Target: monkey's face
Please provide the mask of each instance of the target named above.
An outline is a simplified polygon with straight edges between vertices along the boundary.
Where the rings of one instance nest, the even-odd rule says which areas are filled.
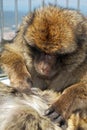
[[[79,63],[80,62],[82,57],[79,54],[77,42],[77,37],[75,33],[76,29],[75,25],[71,19],[72,18],[66,19],[68,18],[68,14],[65,18],[65,13],[67,12],[60,11],[54,7],[50,8],[49,7],[41,10],[37,10],[33,16],[31,20],[31,22],[27,27],[26,31],[25,32],[25,38],[29,46],[29,50],[31,47],[31,51],[32,53],[34,58],[33,58],[35,70],[41,75],[44,77],[48,77],[48,78],[52,77],[61,71],[62,69],[71,70],[75,68]],[[62,67],[63,65],[63,68]]]
[[[60,60],[58,59],[58,55],[54,54],[50,54],[46,53],[40,49],[35,46],[35,48],[33,45],[33,48],[30,44],[28,47],[29,47],[29,51],[30,51],[29,55],[31,55],[32,59],[33,65],[36,71],[40,77],[49,79],[55,76],[59,71],[58,71],[60,68]]]
[[[34,66],[39,75],[43,77],[44,78],[50,78],[54,76],[56,76],[54,75],[58,72],[56,71],[57,65],[57,56],[55,55],[45,54],[47,53],[42,52],[40,53],[36,56],[35,57],[34,62]]]

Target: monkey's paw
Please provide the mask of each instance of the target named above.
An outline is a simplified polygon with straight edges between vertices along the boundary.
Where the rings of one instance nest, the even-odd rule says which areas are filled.
[[[67,91],[63,93],[58,100],[51,105],[51,107],[50,107],[45,111],[45,115],[53,121],[59,124],[61,127],[66,125],[67,127],[67,120],[70,116],[72,113],[74,109],[75,111],[75,106],[73,101],[75,101],[75,95],[72,94],[71,96],[71,91],[69,92]]]
[[[22,92],[29,93],[27,92],[31,91],[31,89],[33,85],[32,81],[29,77],[25,77],[22,79],[18,79],[16,80],[11,84],[12,86],[13,87],[19,91]]]
[[[50,121],[52,121],[59,124],[59,126],[65,128],[67,125],[65,120],[61,114],[57,111],[55,110],[54,106],[52,106],[48,108],[45,112],[45,116],[46,116],[52,120]]]

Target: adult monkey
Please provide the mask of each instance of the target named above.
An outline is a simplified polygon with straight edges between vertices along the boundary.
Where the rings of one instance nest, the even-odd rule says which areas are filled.
[[[22,91],[29,89],[29,91],[32,86],[39,87],[43,90],[46,89],[52,89],[58,91],[63,92],[59,99],[53,103],[51,107],[46,111],[46,115],[50,117],[53,121],[54,120],[58,118],[59,120],[61,116],[66,120],[67,120],[73,112],[82,110],[87,108],[87,54],[86,56],[87,50],[87,21],[85,17],[81,14],[74,10],[64,9],[59,7],[50,6],[39,9],[38,9],[27,16],[25,18],[18,31],[16,36],[13,40],[13,44],[7,45],[6,44],[5,50],[2,54],[1,58],[2,64],[6,72],[8,73],[12,86]]]

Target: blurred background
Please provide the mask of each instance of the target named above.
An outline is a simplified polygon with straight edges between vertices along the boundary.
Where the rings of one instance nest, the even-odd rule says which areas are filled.
[[[62,7],[75,9],[79,11],[85,15],[86,17],[87,15],[87,0],[0,0],[0,53],[2,50],[3,46],[6,42],[10,40],[15,36],[15,31],[16,33],[17,29],[21,22],[23,17],[28,13],[39,7],[44,6],[49,4],[58,5]],[[1,70],[0,73],[2,72]]]

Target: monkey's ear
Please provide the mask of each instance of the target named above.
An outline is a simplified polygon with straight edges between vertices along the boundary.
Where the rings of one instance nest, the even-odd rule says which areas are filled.
[[[35,12],[32,12],[27,15],[28,16],[23,17],[23,19],[22,23],[19,27],[16,33],[17,33],[17,34],[21,32],[22,35],[24,35],[27,29],[33,22],[35,16]]]
[[[23,18],[23,22],[22,25],[24,29],[24,35],[28,27],[32,24],[35,17],[35,12],[30,12],[32,13],[28,13],[30,14],[28,15]]]
[[[78,42],[78,43],[82,43],[87,41],[87,20],[82,21],[84,22],[79,23],[76,29],[76,34]]]
[[[30,15],[25,16],[23,22],[23,24],[26,24],[31,25],[33,22],[35,16],[35,12],[31,12],[31,13],[28,14]]]

